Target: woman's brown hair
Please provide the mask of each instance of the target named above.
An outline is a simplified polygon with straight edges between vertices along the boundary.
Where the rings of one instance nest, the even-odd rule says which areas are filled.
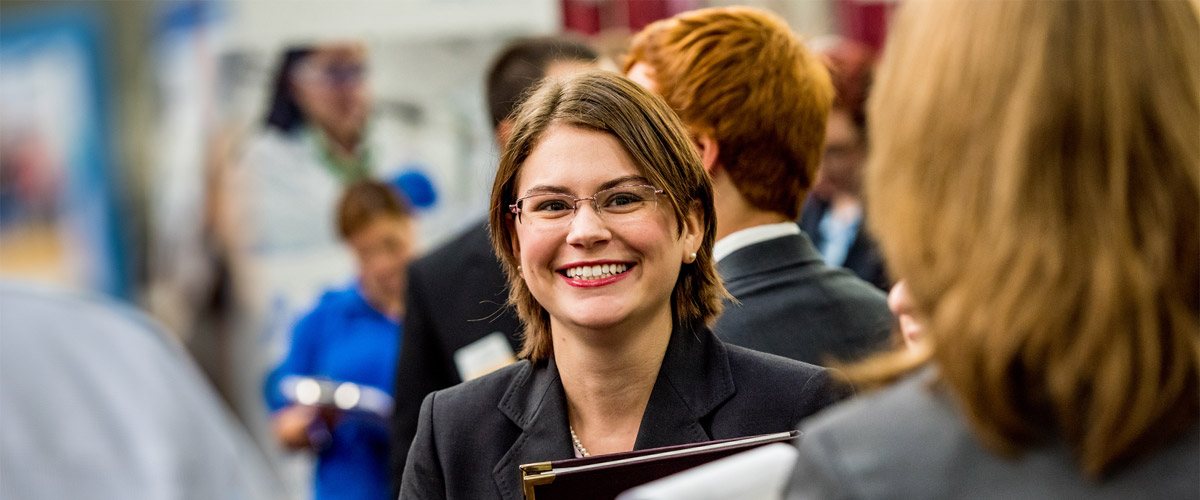
[[[512,250],[515,220],[508,208],[516,199],[516,185],[522,165],[551,125],[566,125],[608,133],[618,140],[650,183],[664,191],[663,198],[672,208],[678,232],[682,235],[685,217],[690,210],[697,210],[704,228],[702,244],[693,263],[683,266],[671,296],[672,316],[676,324],[712,323],[722,310],[721,301],[727,294],[715,270],[712,249],[715,233],[715,218],[712,185],[681,121],[661,99],[615,73],[593,70],[563,78],[546,80],[515,112],[512,135],[502,154],[491,196],[490,223],[493,246],[509,278],[509,304],[515,308],[525,325],[525,340],[520,356],[535,361],[548,358],[553,350],[547,311],[534,298],[517,268],[518,262]]]
[[[927,358],[938,368],[940,385],[956,395],[973,431],[992,449],[1011,456],[1048,438],[1065,441],[1088,476],[1105,477],[1196,425],[1200,417],[1200,69],[1200,29],[1195,2],[1178,1],[912,1],[901,8],[870,104],[872,148],[866,174],[869,219],[893,271],[906,282],[929,339]],[[911,356],[875,360],[870,367],[894,375],[915,365]]]

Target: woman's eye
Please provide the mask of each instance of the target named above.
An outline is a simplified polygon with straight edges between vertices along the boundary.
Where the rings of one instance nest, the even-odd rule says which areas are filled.
[[[635,203],[642,201],[640,197],[631,193],[617,193],[610,197],[606,205],[611,206],[622,206]]]
[[[534,208],[535,211],[544,212],[552,212],[556,211],[569,210],[571,206],[562,200],[548,200],[536,204]]]

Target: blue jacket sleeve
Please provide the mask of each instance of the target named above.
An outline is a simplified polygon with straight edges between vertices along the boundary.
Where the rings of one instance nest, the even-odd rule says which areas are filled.
[[[280,381],[290,375],[313,375],[316,369],[316,357],[320,350],[322,326],[324,324],[322,306],[318,305],[315,309],[303,317],[294,327],[288,353],[281,363],[266,377],[264,384],[264,395],[270,411],[274,412],[290,404],[280,390]]]

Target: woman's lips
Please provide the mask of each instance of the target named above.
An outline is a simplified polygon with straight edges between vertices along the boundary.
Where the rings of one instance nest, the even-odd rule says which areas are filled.
[[[604,286],[624,279],[633,265],[632,263],[616,262],[576,264],[558,270],[559,275],[571,286],[586,288]]]

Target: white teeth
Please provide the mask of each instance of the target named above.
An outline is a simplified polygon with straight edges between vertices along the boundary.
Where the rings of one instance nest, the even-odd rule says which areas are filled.
[[[564,271],[567,276],[573,278],[586,280],[607,278],[625,272],[629,267],[624,264],[602,264],[604,265],[583,266],[570,268]]]

